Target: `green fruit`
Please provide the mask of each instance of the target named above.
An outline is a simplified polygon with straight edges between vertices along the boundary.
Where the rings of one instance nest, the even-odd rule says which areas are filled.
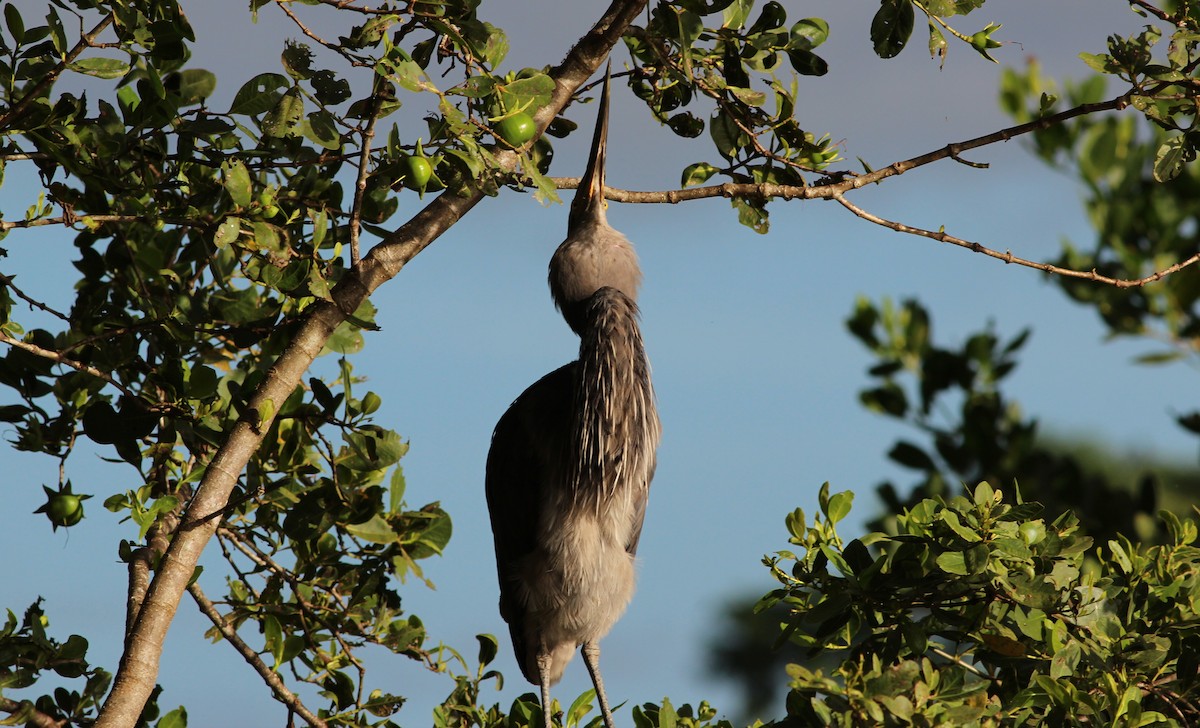
[[[400,159],[400,182],[407,188],[418,191],[424,191],[432,175],[432,166],[426,158],[418,156],[408,156]]]
[[[338,552],[338,543],[336,538],[332,533],[326,532],[319,537],[316,544],[316,551],[318,555],[328,557],[335,556]]]
[[[971,45],[978,50],[982,51],[989,48],[989,34],[985,31],[982,30],[972,35],[970,39]]]
[[[58,526],[66,527],[74,526],[82,520],[84,513],[80,497],[70,493],[55,493],[50,498],[46,506],[46,514],[56,529]]]
[[[535,123],[529,114],[522,112],[518,112],[497,122],[494,128],[496,135],[508,145],[515,148],[523,146],[535,136],[537,131]]]

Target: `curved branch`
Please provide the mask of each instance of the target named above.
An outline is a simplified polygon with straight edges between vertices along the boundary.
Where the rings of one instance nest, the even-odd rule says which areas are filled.
[[[288,348],[279,356],[245,409],[249,415],[236,424],[208,464],[206,473],[183,517],[186,525],[224,508],[243,468],[258,447],[280,404],[289,396],[333,332],[373,291],[399,273],[405,265],[471,210],[484,197],[481,191],[464,198],[445,192],[369,252],[334,288],[331,300],[313,304]],[[121,728],[135,723],[155,685],[164,641],[183,594],[191,580],[200,555],[214,533],[220,519],[213,519],[198,527],[177,532],[148,590],[110,691],[95,728]],[[614,0],[599,20],[550,74],[557,84],[550,103],[533,116],[542,131],[581,86],[596,71],[632,21],[643,11],[647,0]],[[500,157],[515,165],[515,154],[509,153]]]
[[[326,728],[327,724],[304,705],[298,696],[289,689],[278,674],[263,662],[254,649],[244,642],[235,628],[223,617],[196,582],[188,586],[188,591],[200,610],[214,625],[223,636],[255,671],[271,689],[277,699],[314,728]]]
[[[1105,111],[1119,110],[1127,106],[1135,91],[1131,90],[1107,101],[1080,105],[1055,114],[942,147],[861,175],[837,174],[837,180],[809,186],[743,183],[727,183],[664,191],[631,191],[605,186],[605,197],[612,201],[640,204],[676,203],[698,199],[742,197],[761,199],[835,199],[841,194],[900,175],[915,168],[948,158],[973,167],[987,166],[961,159],[963,152],[1049,128],[1071,119]],[[581,179],[574,177],[550,177],[560,189],[576,189]]]
[[[27,721],[26,725],[31,725],[37,728],[65,728],[69,725],[69,721],[65,719],[56,719],[52,716],[37,710],[30,701],[17,701],[0,696],[0,710],[13,715],[19,714]]]
[[[928,238],[967,249],[1011,264],[1015,264],[1066,277],[1089,280],[1121,288],[1139,287],[1159,280],[1166,276],[1200,261],[1200,253],[1169,267],[1138,279],[1122,279],[1101,275],[1095,269],[1083,271],[1061,267],[1017,257],[1010,250],[1002,253],[978,243],[965,240],[948,234],[943,231],[933,231],[914,227],[877,216],[849,202],[842,194],[837,194],[834,199],[860,218],[895,231]]]
[[[0,342],[25,351],[31,354],[62,364],[78,371],[100,379],[116,388],[126,395],[136,398],[137,394],[126,386],[114,379],[111,375],[96,368],[73,360],[59,353],[12,337],[7,334],[0,333]]]

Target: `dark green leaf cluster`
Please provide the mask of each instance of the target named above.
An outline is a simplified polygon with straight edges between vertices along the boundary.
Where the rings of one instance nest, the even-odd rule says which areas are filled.
[[[786,521],[794,551],[783,551],[765,561],[782,586],[762,599],[760,609],[783,603],[790,613],[781,636],[835,662],[829,670],[792,665],[787,725],[1189,725],[1200,717],[1196,657],[1200,636],[1200,550],[1195,522],[1162,513],[1169,537],[1162,546],[1141,549],[1122,537],[1095,549],[1070,514],[1046,522],[1040,504],[1011,502],[984,482],[968,498],[926,499],[898,517],[896,535],[873,534],[844,544],[835,527],[849,510],[849,494],[821,492],[821,513],[810,523],[799,508]]]
[[[796,76],[825,76],[829,64],[815,52],[829,37],[830,25],[819,17],[789,21],[783,4],[770,0],[757,9],[753,0],[681,0],[654,3],[646,26],[632,28],[625,40],[635,62],[630,81],[631,88],[647,105],[653,116],[679,136],[693,138],[704,133],[706,109],[716,106],[706,125],[723,165],[697,161],[682,172],[682,186],[697,185],[720,173],[737,183],[800,186],[821,175],[837,180],[851,173],[831,171],[831,165],[841,160],[829,134],[819,136],[803,128],[796,115],[804,100]],[[910,38],[917,9],[928,16],[931,54],[944,58],[946,50],[945,31],[976,48],[982,55],[1001,44],[990,37],[1000,27],[991,25],[970,37],[953,29],[945,18],[968,13],[984,0],[920,2],[913,0],[883,0],[869,31],[876,52],[883,59],[898,55]],[[733,197],[740,222],[759,232],[767,232],[766,198]]]
[[[916,301],[872,303],[860,298],[846,326],[877,360],[868,371],[875,383],[860,393],[861,401],[868,409],[909,424],[920,440],[900,439],[887,454],[892,461],[918,474],[912,489],[887,482],[878,487],[888,515],[873,526],[884,529],[894,528],[894,515],[927,498],[957,495],[960,483],[986,481],[999,484],[1006,492],[1019,492],[1044,504],[1053,517],[1072,510],[1082,522],[1084,532],[1103,541],[1121,534],[1152,541],[1155,537],[1156,483],[1152,475],[1121,483],[1117,475],[1084,467],[1076,456],[1038,438],[1037,422],[1023,413],[1018,405],[1006,397],[1000,385],[1015,370],[1017,355],[1029,336],[1028,330],[1005,342],[989,329],[972,335],[958,347],[936,344],[928,312]]]
[[[1200,176],[1188,161],[1194,157],[1196,106],[1192,89],[1198,38],[1186,27],[1180,27],[1169,41],[1165,64],[1156,64],[1151,52],[1160,35],[1149,30],[1131,38],[1110,40],[1110,53],[1095,62],[1103,71],[1131,83],[1128,102],[1149,124],[1132,115],[1097,118],[1085,117],[1040,131],[1034,136],[1035,149],[1048,163],[1069,165],[1085,186],[1087,214],[1098,233],[1094,245],[1067,244],[1057,264],[1124,278],[1137,278],[1191,259],[1200,251],[1200,239],[1194,223],[1200,207]],[[1140,287],[1123,289],[1091,286],[1084,281],[1060,278],[1060,284],[1072,298],[1095,309],[1115,335],[1150,335],[1175,345],[1146,360],[1152,364],[1184,357],[1200,330],[1195,310],[1200,296],[1200,275],[1190,268]],[[1033,65],[1024,73],[1006,72],[1000,101],[1008,112],[1021,121],[1057,112],[1060,90]],[[1105,78],[1098,75],[1083,83],[1067,85],[1061,93],[1071,108],[1101,100]]]
[[[89,642],[81,635],[71,635],[64,643],[49,637],[46,631],[49,623],[39,600],[27,608],[20,622],[10,609],[7,613],[7,621],[0,630],[0,691],[27,688],[35,685],[46,670],[68,680],[85,679],[82,690],[71,690],[61,687],[34,700],[3,707],[11,714],[4,724],[17,725],[33,720],[33,710],[60,720],[78,720],[93,716],[106,695],[111,682],[111,675],[101,668],[88,664],[86,657]]]

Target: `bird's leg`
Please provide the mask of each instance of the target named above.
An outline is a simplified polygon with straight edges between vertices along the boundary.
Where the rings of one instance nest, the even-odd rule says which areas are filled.
[[[541,698],[544,721],[544,728],[553,728],[552,719],[552,708],[551,704],[548,672],[550,667],[551,657],[545,646],[541,645],[537,654],[536,659],[541,694]]]
[[[597,641],[583,643],[581,653],[592,680],[600,706],[604,724],[608,728],[614,728],[613,718],[608,702],[598,664],[600,649]]]

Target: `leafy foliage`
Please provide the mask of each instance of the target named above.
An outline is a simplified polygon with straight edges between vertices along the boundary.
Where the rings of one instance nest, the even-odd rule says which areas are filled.
[[[390,725],[404,698],[372,687],[357,653],[372,645],[453,676],[454,687],[434,718],[439,725],[534,725],[542,717],[535,697],[522,695],[507,711],[478,705],[498,644],[482,635],[476,667],[447,646],[432,647],[420,618],[402,612],[400,591],[451,539],[451,518],[435,503],[413,508],[405,501],[404,438],[374,421],[382,398],[362,388],[351,361],[376,325],[372,304],[348,305],[316,343],[332,374],[282,379],[299,331],[336,305],[336,292],[373,274],[361,256],[365,237],[394,240],[400,194],[470,200],[511,187],[554,202],[553,141],[574,131],[554,68],[505,68],[509,43],[503,31],[480,18],[478,0],[416,1],[402,7],[252,0],[249,12],[331,13],[282,50],[279,69],[258,69],[218,108],[214,73],[189,65],[195,35],[177,0],[117,3],[56,0],[39,19],[6,2],[0,41],[0,184],[7,165],[23,165],[37,192],[27,210],[0,218],[0,237],[55,225],[73,237],[74,298],[64,310],[0,272],[0,420],[12,426],[14,448],[58,459],[62,479],[45,493],[79,506],[68,477],[83,440],[128,469],[128,486],[98,496],[130,525],[116,552],[131,569],[130,625],[168,548],[189,530],[213,522],[228,572],[223,595],[210,600],[211,577],[195,572],[188,591],[213,624],[210,636],[237,649],[281,702],[312,725]],[[1167,633],[1166,620],[1186,618],[1194,526],[1168,519],[1165,545],[1142,551],[1115,534],[1133,531],[1073,497],[1080,479],[1033,445],[1033,430],[996,390],[1021,344],[983,333],[958,350],[932,346],[927,317],[916,303],[895,310],[860,304],[851,328],[882,360],[863,404],[921,427],[933,444],[901,443],[891,457],[922,474],[920,494],[894,522],[902,531],[878,557],[857,540],[843,548],[831,526],[850,509],[845,493],[823,499],[824,522],[810,528],[793,516],[793,536],[807,552],[771,562],[798,564],[776,600],[796,610],[790,635],[810,648],[855,650],[857,667],[835,679],[795,670],[794,716],[905,717],[940,695],[938,721],[957,716],[1058,718],[1067,699],[1079,699],[1096,718],[1141,720],[1191,696],[1190,626]],[[754,189],[729,195],[741,223],[765,233],[770,196],[854,179],[830,133],[810,131],[801,121],[798,75],[823,76],[830,68],[818,52],[833,30],[822,18],[794,18],[775,0],[663,0],[625,30],[630,86],[658,122],[683,138],[708,136],[719,161],[690,164],[680,175],[686,187],[721,176]],[[1153,57],[1161,32],[1151,28],[1085,60],[1124,85],[1130,106],[1163,129],[1150,142],[1139,141],[1128,118],[1045,126],[1035,140],[1046,159],[1075,155],[1091,187],[1093,214],[1107,235],[1095,256],[1066,255],[1068,263],[1144,272],[1195,253],[1194,205],[1196,8],[1170,2],[1157,18],[1173,28],[1164,60]],[[84,637],[54,640],[39,602],[0,630],[0,708],[11,722],[95,721],[110,681],[103,668],[87,663]],[[893,58],[910,42],[919,14],[927,20],[929,52],[943,61],[955,40],[991,59],[1000,25],[958,31],[984,0],[883,0],[866,32],[878,57]],[[1095,303],[1116,331],[1134,332],[1157,320],[1181,346],[1194,338],[1195,273],[1188,271],[1138,292],[1067,288],[1076,298]],[[1088,534],[1112,538],[1097,580],[1080,571],[1085,547],[1069,517],[1045,522],[978,489],[974,501],[934,502],[957,480],[1007,482],[1041,467],[1037,496],[1055,511],[1078,506]],[[248,429],[259,439],[226,506],[182,525],[184,509],[222,461],[233,434]],[[666,700],[632,710],[637,726],[727,725],[709,705],[675,707]],[[1056,108],[1035,70],[1005,80],[1010,111],[1022,118],[1043,118]],[[883,611],[855,600],[901,572],[927,579]],[[969,666],[1017,643],[1026,651],[985,680]],[[43,690],[45,671],[85,684],[14,701],[3,691]],[[310,711],[283,685],[282,674],[319,689],[324,706]],[[1052,678],[1080,675],[1077,694],[1023,680],[1046,665]],[[173,728],[188,721],[183,707],[162,716],[152,699],[139,720]],[[1101,595],[1127,618],[1079,623]],[[935,402],[958,398],[961,424],[933,424]],[[560,712],[567,725],[580,725],[592,711],[587,693]],[[424,117],[420,132],[392,120],[403,104]],[[1128,675],[1092,684],[1105,660],[1117,660]],[[1077,105],[1098,97],[1102,85],[1089,81],[1071,92]],[[54,526],[72,527],[85,517],[82,507],[55,515]],[[887,619],[906,620],[902,638],[880,632]],[[930,648],[957,651],[958,659],[928,657]],[[263,395],[277,381],[288,381],[280,396]],[[1142,612],[1134,591],[1161,611]],[[869,660],[854,640],[878,650]]]
[[[809,649],[810,656],[831,652],[839,662],[827,672],[792,664],[787,720],[806,725],[1128,725],[1189,724],[1197,719],[1196,625],[1200,559],[1196,522],[1162,513],[1168,536],[1164,545],[1141,549],[1121,536],[1096,549],[1070,513],[1047,522],[1039,504],[1012,502],[984,482],[968,498],[926,499],[898,517],[896,535],[873,534],[844,543],[835,526],[849,511],[850,494],[821,491],[821,513],[810,522],[799,508],[786,519],[791,542],[799,551],[782,551],[766,561],[781,586],[762,599],[761,609],[783,603],[790,611],[782,636]]]

